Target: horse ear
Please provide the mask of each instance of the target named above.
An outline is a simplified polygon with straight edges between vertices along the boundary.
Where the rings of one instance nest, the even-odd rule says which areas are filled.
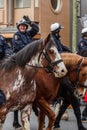
[[[78,67],[82,62],[83,58],[80,58],[78,62]]]
[[[84,61],[83,59],[82,63],[85,67],[87,64],[87,58],[84,57]]]
[[[49,39],[50,41],[51,35],[50,33],[49,33],[45,40],[45,44],[48,43]]]

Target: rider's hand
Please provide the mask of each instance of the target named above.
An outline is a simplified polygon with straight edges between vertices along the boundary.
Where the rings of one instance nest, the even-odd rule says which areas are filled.
[[[29,25],[30,23],[31,25],[31,21],[29,17],[24,15],[23,17]]]

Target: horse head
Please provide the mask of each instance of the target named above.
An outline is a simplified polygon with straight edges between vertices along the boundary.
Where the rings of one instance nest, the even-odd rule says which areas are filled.
[[[76,94],[78,98],[83,98],[84,96],[84,94],[87,88],[87,58],[81,58],[79,61],[79,62],[77,66],[78,66],[76,70],[75,81],[74,80],[75,84],[75,92],[74,90],[75,96]]]
[[[45,40],[43,41],[44,45],[44,49],[43,50],[41,59],[40,63],[44,63],[42,64],[47,68],[49,68],[49,71],[54,73],[55,77],[60,77],[58,78],[65,76],[67,72],[67,70],[64,64],[62,59],[61,58],[57,48],[57,46],[50,34],[49,34]]]

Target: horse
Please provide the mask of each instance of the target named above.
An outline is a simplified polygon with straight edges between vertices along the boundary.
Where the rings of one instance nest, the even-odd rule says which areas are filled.
[[[78,101],[78,98],[80,98],[80,96],[83,97],[86,89],[87,89],[87,88],[84,88],[82,87],[80,92],[79,93],[77,88],[76,90],[77,94],[76,96],[73,91],[73,93],[70,93],[70,91],[62,88],[62,85],[60,89],[60,94],[58,94],[58,97],[56,99],[59,97],[62,97],[63,98],[63,102],[62,106],[61,106],[56,118],[56,120],[54,124],[54,129],[58,129],[56,130],[60,129],[60,124],[59,126],[61,118],[65,111],[71,103],[72,106],[77,120],[78,128],[80,130],[86,130],[83,125],[81,121],[81,116],[80,105]],[[76,54],[78,54],[82,56],[87,57],[87,49],[83,49],[85,50],[81,50],[81,51]],[[74,88],[75,90],[75,85]]]
[[[60,87],[60,83],[62,79],[61,77],[60,79],[53,76],[53,74],[47,74],[47,72],[43,70],[39,70],[36,76],[35,77],[36,84],[37,88],[36,86],[37,91],[35,100],[34,101],[34,106],[35,106],[40,109],[39,114],[39,121],[38,130],[43,130],[45,117],[46,114],[49,120],[49,123],[46,129],[47,130],[52,130],[52,125],[53,127],[56,118],[54,113],[50,107],[50,105],[52,101],[56,96],[58,93]],[[60,54],[63,60],[65,65],[66,65],[68,72],[67,76],[68,76],[70,81],[74,84],[77,84],[79,88],[80,86],[78,85],[82,85],[83,87],[87,87],[87,59],[83,57],[76,54],[68,53],[62,53]],[[81,130],[86,130],[85,128],[83,129],[78,129]],[[74,102],[74,99],[73,100]]]
[[[23,127],[23,130],[30,130],[30,126],[29,121],[30,115],[32,108],[32,104],[36,96],[36,84],[34,78],[37,73],[39,69],[43,69],[49,72],[54,74],[56,77],[60,77],[66,75],[67,71],[67,70],[57,50],[57,48],[55,44],[51,38],[50,39],[50,35],[47,35],[49,36],[45,39],[42,39],[35,41],[30,44],[29,44],[17,53],[13,55],[1,63],[0,68],[0,99],[1,101],[1,93],[2,95],[2,99],[4,99],[2,102],[0,101],[0,130],[2,130],[3,126],[6,116],[9,111],[20,110],[21,112],[21,119]]]

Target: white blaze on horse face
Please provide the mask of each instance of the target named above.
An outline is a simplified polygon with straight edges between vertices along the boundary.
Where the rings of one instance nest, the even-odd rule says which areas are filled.
[[[63,61],[59,63],[55,66],[57,67],[53,67],[57,69],[53,71],[55,72],[54,73],[55,77],[59,77],[60,78],[66,75],[67,74],[67,70],[63,62]],[[52,47],[52,51],[53,49],[56,55],[56,57],[54,61],[55,62],[61,59],[60,55],[56,47]]]
[[[15,81],[13,88],[13,90],[15,90],[22,86],[23,82],[24,82],[24,78],[21,73],[21,72],[20,68],[18,71],[18,75]]]

